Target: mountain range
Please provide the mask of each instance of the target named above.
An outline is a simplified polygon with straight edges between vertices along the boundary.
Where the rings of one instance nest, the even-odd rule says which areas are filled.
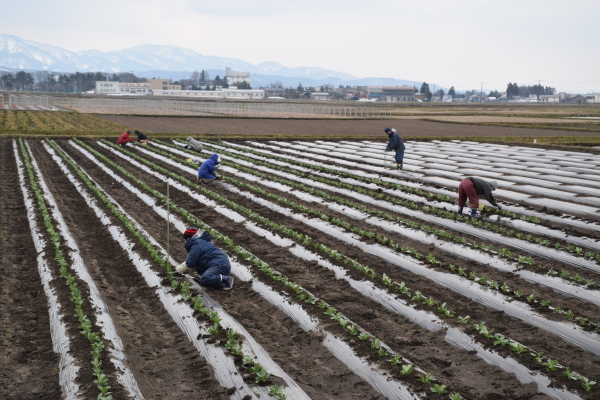
[[[223,57],[203,55],[189,49],[177,46],[143,45],[121,50],[106,52],[91,50],[72,52],[56,46],[22,39],[12,35],[0,34],[0,71],[45,71],[62,73],[85,72],[134,72],[136,76],[147,78],[157,77],[176,80],[186,78],[194,71],[207,70],[213,77],[224,74],[225,66],[237,71],[250,72],[253,87],[263,86],[279,81],[286,87],[296,87],[300,82],[305,86],[316,86],[325,84],[340,85],[378,85],[385,86],[406,85],[420,87],[422,82],[403,80],[392,78],[359,78],[343,72],[328,70],[317,67],[287,67],[273,61],[266,62],[255,65],[239,59]]]

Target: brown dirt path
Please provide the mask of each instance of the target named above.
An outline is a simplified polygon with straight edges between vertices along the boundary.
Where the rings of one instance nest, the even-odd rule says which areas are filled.
[[[240,135],[281,135],[293,138],[297,136],[348,136],[348,141],[357,136],[372,136],[383,141],[388,139],[382,130],[386,127],[396,128],[403,138],[432,137],[552,137],[560,136],[575,137],[596,137],[599,133],[577,131],[519,128],[446,123],[407,119],[403,120],[319,120],[281,119],[212,118],[196,118],[154,117],[107,115],[97,115],[100,118],[119,123],[145,132],[195,134],[220,134],[224,137],[231,134]]]
[[[208,399],[221,398],[227,390],[214,379],[212,369],[180,330],[160,302],[154,290],[150,289],[132,264],[126,252],[120,248],[83,198],[76,193],[76,189],[42,146],[40,141],[29,141],[34,155],[44,174],[44,178],[51,191],[66,222],[81,251],[81,255],[107,306],[123,343],[128,365],[135,378],[142,393],[148,399],[180,399],[186,395],[196,399]],[[112,363],[106,359],[104,366],[110,371]],[[114,398],[124,398],[125,393],[119,392]],[[136,245],[135,250],[144,254],[144,249]],[[112,215],[102,206],[106,215]]]
[[[0,398],[9,400],[58,399],[61,395],[57,368],[59,357],[53,350],[50,328],[47,298],[44,292],[37,269],[36,251],[32,239],[22,194],[18,180],[16,161],[13,152],[12,140],[0,140],[0,221],[0,324],[1,328],[0,341],[0,382]]]

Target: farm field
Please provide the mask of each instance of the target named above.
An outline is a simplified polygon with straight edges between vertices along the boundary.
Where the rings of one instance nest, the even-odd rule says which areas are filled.
[[[204,152],[190,154],[181,139],[152,139],[148,146],[119,147],[103,139],[21,139],[0,139],[1,215],[3,284],[1,321],[4,325],[1,398],[138,399],[419,399],[596,399],[600,397],[600,246],[600,156],[579,151],[551,150],[461,141],[408,142],[404,172],[391,169],[381,141],[258,141],[204,140]],[[204,289],[190,276],[173,272],[186,255],[180,233],[190,224],[210,233],[232,261],[233,291]],[[498,180],[501,211],[486,207],[478,219],[456,216],[456,186],[467,175]],[[222,181],[203,185],[195,180],[197,167],[184,161],[191,156],[202,160],[214,153],[222,155]],[[141,123],[154,118],[102,117],[149,132]],[[349,121],[374,124],[380,132],[382,121]],[[230,121],[246,128],[253,120]],[[343,121],[318,121],[332,125]]]
[[[97,115],[101,119],[149,132],[191,134],[204,135],[208,134],[235,135],[254,137],[261,135],[277,135],[281,137],[306,137],[318,135],[323,137],[348,138],[377,137],[388,140],[382,130],[387,126],[396,128],[403,138],[417,138],[438,137],[442,138],[473,137],[489,138],[502,137],[527,138],[531,144],[534,138],[562,138],[567,141],[571,138],[585,138],[600,143],[597,132],[592,131],[557,129],[541,129],[505,126],[501,127],[436,122],[411,119],[397,120],[331,120],[265,119],[215,118],[186,118],[112,115]]]

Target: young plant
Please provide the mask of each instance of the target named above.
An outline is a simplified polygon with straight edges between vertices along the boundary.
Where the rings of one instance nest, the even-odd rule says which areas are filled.
[[[404,364],[406,365],[402,365],[402,369],[400,373],[404,375],[408,375],[412,373],[414,370],[414,365],[412,364]]]
[[[431,374],[427,373],[425,374],[420,376],[417,380],[422,383],[428,383],[434,380],[433,376]]]
[[[582,386],[584,390],[588,392],[592,390],[592,385],[593,387],[596,383],[596,381],[589,380],[588,378],[584,377],[579,377],[579,381],[580,381]]]
[[[391,365],[395,365],[399,364],[402,358],[403,357],[397,354],[395,356],[389,360],[389,361]]]
[[[559,365],[558,360],[554,360],[548,359],[547,362],[541,364],[544,366],[550,371],[556,371],[562,368],[564,368],[563,367]]]
[[[360,339],[358,340],[364,341],[368,340],[368,339],[373,336],[372,335],[365,333],[361,333],[363,334],[360,334],[358,338]]]
[[[458,322],[462,324],[466,324],[470,318],[470,316],[463,317],[459,316],[458,318]]]
[[[449,395],[449,399],[452,400],[461,400],[461,398],[460,393],[456,392],[458,393],[451,394]]]
[[[283,393],[284,387],[285,386],[275,385],[274,385],[269,388],[269,392],[268,393],[269,395],[274,397],[279,400],[285,400],[286,398],[285,394]]]
[[[527,350],[524,346],[519,343],[515,342],[510,342],[509,345],[514,352],[518,354],[521,354],[527,351]]]
[[[442,395],[447,393],[446,388],[448,386],[441,384],[443,385],[438,384],[434,384],[434,386],[430,388],[431,391],[439,395]]]

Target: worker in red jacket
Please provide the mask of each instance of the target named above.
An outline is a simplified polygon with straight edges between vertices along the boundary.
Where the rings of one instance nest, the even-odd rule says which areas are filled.
[[[124,146],[128,143],[133,141],[134,140],[130,137],[131,133],[130,131],[125,131],[127,132],[122,133],[118,139],[117,144],[123,147]]]

